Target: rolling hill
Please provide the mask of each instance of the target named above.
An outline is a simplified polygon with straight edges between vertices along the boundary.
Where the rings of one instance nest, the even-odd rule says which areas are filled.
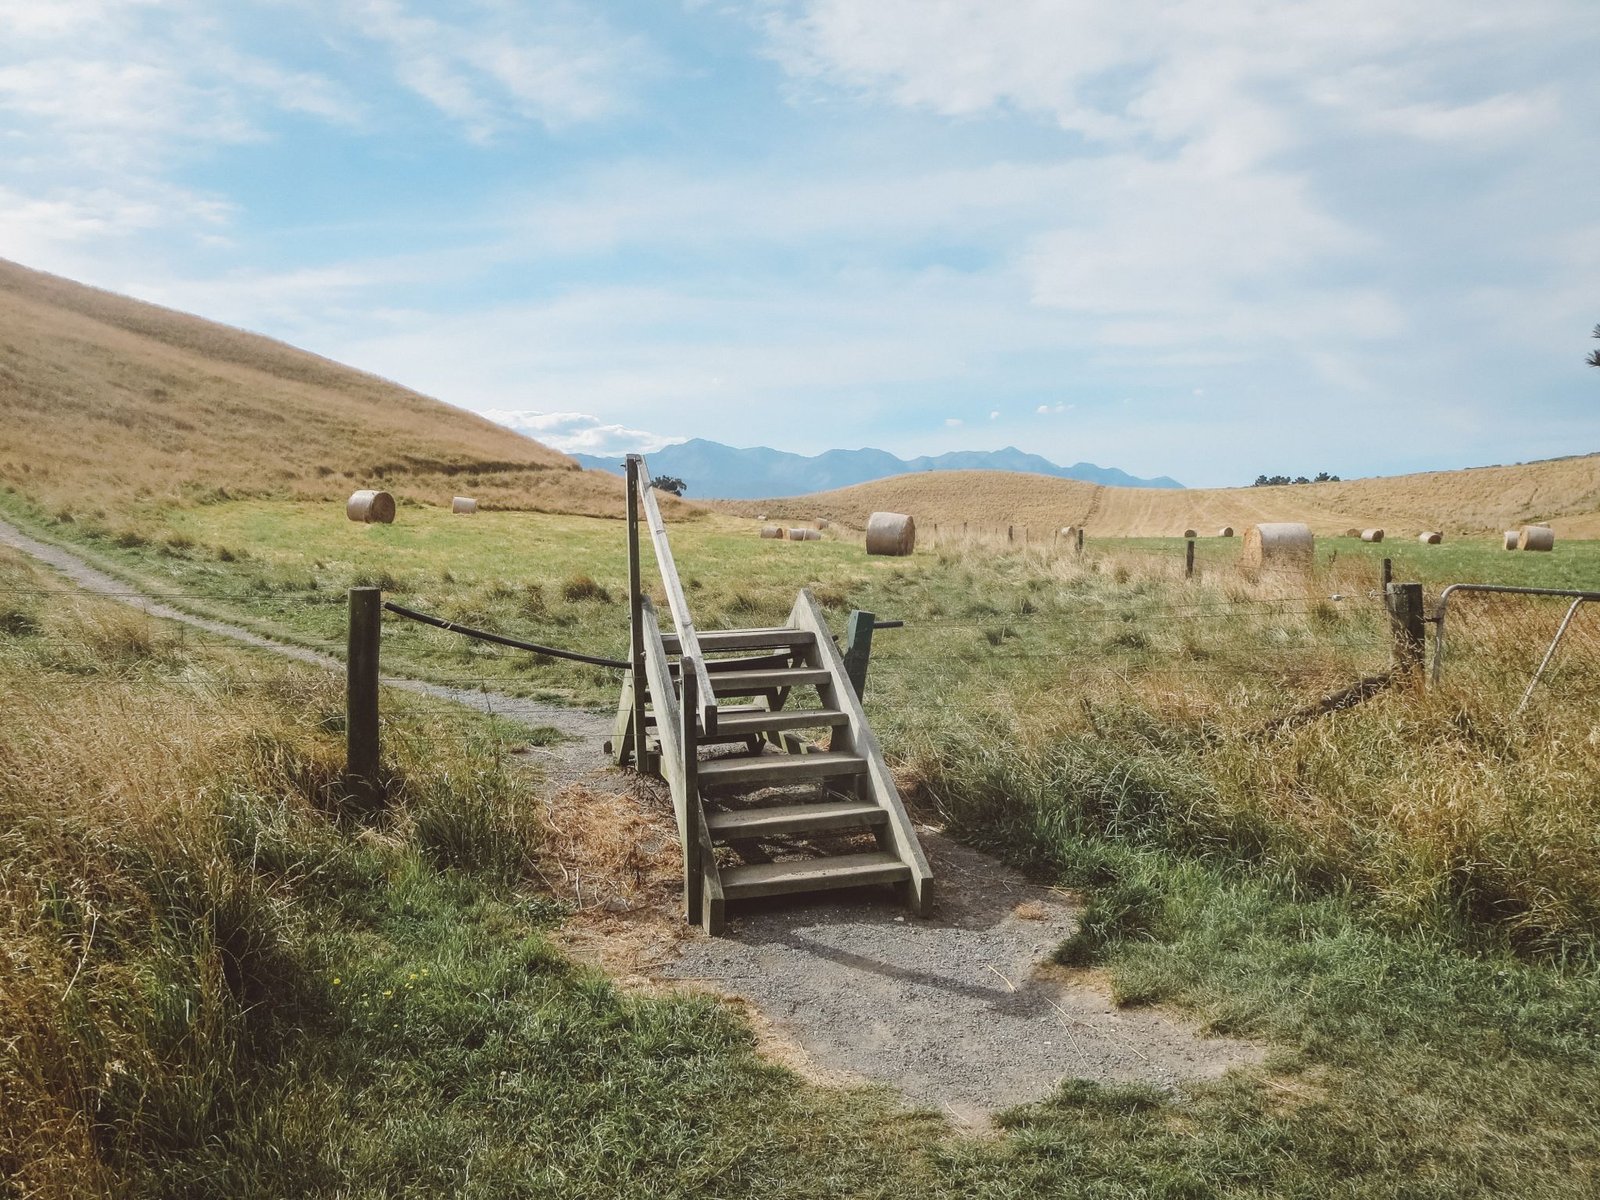
[[[1207,536],[1228,524],[1238,529],[1260,521],[1304,521],[1321,535],[1344,533],[1348,528],[1380,526],[1396,537],[1434,528],[1450,534],[1482,534],[1537,520],[1550,523],[1561,537],[1600,537],[1600,453],[1524,464],[1291,486],[1169,490],[1104,487],[1074,481],[999,472],[947,472],[901,476],[803,497],[717,503],[715,507],[742,515],[797,520],[824,518],[859,529],[870,511],[910,512],[920,522],[991,528],[1012,524],[1040,531],[1078,523],[1094,535],[1112,537],[1177,536],[1190,527]]]
[[[95,508],[230,495],[334,499],[358,487],[381,486],[403,497],[447,504],[453,493],[468,492],[488,506],[620,515],[624,488],[614,476],[588,471],[551,448],[471,413],[274,340],[0,261],[0,483],[47,507]]]
[[[803,495],[915,472],[961,470],[991,470],[1020,472],[1128,487],[1179,488],[1183,485],[1169,478],[1142,479],[1115,468],[1104,468],[1084,461],[1063,468],[1038,455],[1010,447],[995,451],[958,451],[906,460],[879,449],[831,450],[812,457],[763,447],[739,448],[699,438],[663,447],[648,456],[652,472],[684,479],[691,498],[748,498]],[[620,472],[619,456],[573,455],[584,467]]]

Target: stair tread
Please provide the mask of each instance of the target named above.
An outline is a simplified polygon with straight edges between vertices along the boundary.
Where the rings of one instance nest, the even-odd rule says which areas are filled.
[[[831,800],[829,801],[733,810],[706,812],[707,825],[712,835],[726,839],[834,829],[865,828],[886,822],[888,813],[877,804],[853,800]]]
[[[702,786],[766,782],[781,782],[862,774],[868,769],[867,760],[862,756],[843,752],[819,751],[814,753],[734,756],[706,760],[697,764],[697,777]]]
[[[811,631],[784,627],[697,631],[697,639],[703,652],[710,652],[728,650],[807,646],[814,645],[815,639]],[[675,654],[680,652],[676,633],[663,633],[663,642],[668,653]]]
[[[726,867],[719,871],[723,889],[727,898],[735,898],[820,890],[900,881],[910,877],[910,867],[892,854],[877,851],[804,860],[793,860]]]
[[[735,711],[725,708],[718,710],[718,733],[748,733],[838,726],[848,723],[848,715],[841,711],[832,709]]]
[[[719,697],[748,695],[754,692],[768,689],[819,685],[830,681],[831,673],[823,668],[798,667],[720,672],[709,676],[713,691]]]

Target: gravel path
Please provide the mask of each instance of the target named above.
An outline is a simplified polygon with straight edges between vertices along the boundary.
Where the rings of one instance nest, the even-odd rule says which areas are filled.
[[[1171,1089],[1184,1079],[1209,1078],[1262,1059],[1261,1046],[1202,1035],[1176,1017],[1153,1008],[1118,1009],[1096,976],[1054,967],[1050,955],[1075,928],[1078,910],[1057,893],[1034,885],[993,859],[924,828],[920,833],[937,883],[936,915],[924,921],[907,915],[887,890],[842,892],[809,904],[752,902],[733,909],[725,938],[689,940],[663,972],[668,978],[691,979],[749,999],[824,1079],[887,1082],[918,1101],[979,1129],[1000,1108],[1044,1098],[1064,1079],[1084,1078],[1106,1083],[1146,1082]]]
[[[644,936],[660,952],[676,943],[679,951],[653,973],[739,995],[754,1005],[791,1060],[827,1080],[886,1083],[976,1129],[1003,1107],[1044,1097],[1063,1079],[1080,1077],[1105,1082],[1147,1081],[1165,1087],[1261,1060],[1262,1049],[1249,1043],[1202,1037],[1173,1017],[1149,1008],[1118,1010],[1101,985],[1050,966],[1050,954],[1075,928],[1077,909],[1057,894],[1031,884],[998,862],[925,829],[922,837],[939,889],[932,919],[910,918],[886,891],[839,892],[807,904],[790,898],[735,906],[725,938],[686,937],[680,924],[666,937],[662,925],[612,928],[604,936],[622,944]],[[579,781],[622,792],[633,776],[607,770],[600,743],[611,733],[612,716],[523,699],[385,675],[384,684],[563,733],[569,740],[533,751],[554,790]],[[323,669],[342,672],[343,660],[188,612],[147,596],[61,547],[37,540],[0,519],[0,541],[48,565],[82,588],[164,618]],[[654,918],[677,925],[671,911]],[[638,836],[656,836],[642,823]]]
[[[606,765],[600,744],[611,734],[612,715],[561,706],[485,691],[449,687],[409,678],[384,675],[383,685],[460,704],[473,710],[515,720],[531,727],[553,727],[566,737],[553,745],[532,748],[527,757],[540,763],[553,787],[583,779]],[[275,640],[225,622],[195,615],[141,593],[135,586],[96,568],[67,549],[27,535],[8,522],[0,518],[0,544],[7,545],[55,569],[83,590],[122,602],[151,615],[272,652],[285,658],[335,672],[344,672],[344,661],[322,652]]]

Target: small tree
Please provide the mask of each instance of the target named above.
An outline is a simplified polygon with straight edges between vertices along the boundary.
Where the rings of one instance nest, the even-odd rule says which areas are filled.
[[[1594,367],[1600,367],[1600,350],[1595,350],[1590,353],[1586,360],[1587,364]],[[1593,338],[1600,339],[1600,325],[1596,325],[1592,333]]]
[[[682,496],[686,490],[686,484],[681,478],[670,476],[657,476],[652,481],[652,486],[656,489],[677,496]]]

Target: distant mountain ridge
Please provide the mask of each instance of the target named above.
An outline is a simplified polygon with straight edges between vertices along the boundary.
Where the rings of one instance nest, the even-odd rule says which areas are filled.
[[[957,451],[905,460],[880,449],[830,450],[812,457],[763,447],[737,448],[705,439],[694,439],[665,447],[647,455],[652,474],[675,476],[684,480],[688,497],[699,499],[758,499],[804,495],[910,473],[956,470],[991,470],[1028,473],[1113,486],[1151,488],[1183,488],[1182,484],[1166,476],[1146,480],[1116,469],[1083,462],[1064,467],[1011,446],[997,451]],[[621,473],[621,456],[570,455],[586,468]]]

